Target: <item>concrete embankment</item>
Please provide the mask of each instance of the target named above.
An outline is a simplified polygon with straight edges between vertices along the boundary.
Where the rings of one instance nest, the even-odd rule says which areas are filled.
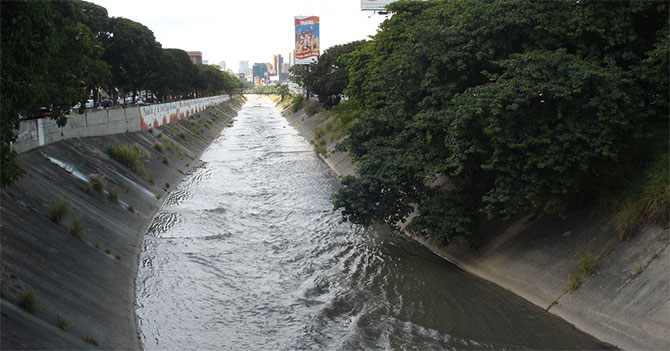
[[[25,173],[22,179],[1,193],[2,276],[1,349],[139,349],[135,311],[135,279],[145,231],[164,198],[198,162],[200,155],[238,112],[244,98],[235,98],[184,119],[145,131],[63,140],[20,154],[19,159]],[[141,168],[133,171],[108,155],[106,149],[114,144],[127,145],[139,155]],[[69,205],[59,224],[51,219],[57,203]],[[96,178],[103,183],[102,187],[96,185]]]
[[[616,235],[614,217],[587,209],[568,213],[566,218],[548,215],[528,216],[504,223],[485,223],[480,230],[485,236],[482,248],[473,252],[465,245],[453,244],[447,247],[440,247],[428,240],[415,238],[439,255],[453,262],[471,273],[488,280],[563,318],[577,327],[603,341],[627,350],[670,350],[670,250],[666,249],[669,243],[670,231],[668,226],[648,225],[643,227],[630,239],[621,242]],[[288,108],[282,112],[292,125],[309,141],[314,141],[316,127],[326,132],[324,137],[328,140],[327,123],[331,117],[327,112],[308,117],[302,109],[295,114]],[[329,140],[324,160],[341,176],[354,174],[355,168],[347,154],[333,151],[339,140]],[[590,254],[598,261],[592,274],[582,280],[574,290],[569,289],[571,276],[581,276],[579,259]]]

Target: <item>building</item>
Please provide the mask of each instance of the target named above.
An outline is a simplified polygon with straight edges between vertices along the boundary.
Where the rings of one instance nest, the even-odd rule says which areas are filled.
[[[227,71],[226,61],[225,63],[225,61],[221,61],[219,64],[220,70],[223,71]]]
[[[203,63],[202,56],[203,58],[202,52],[198,51],[187,51],[187,53],[189,57],[194,64],[201,64]]]
[[[292,50],[289,54],[289,66],[291,66],[295,65],[295,50]]]
[[[273,64],[275,71],[275,76],[280,76],[282,72],[283,62],[283,58],[280,54],[277,54],[273,55]]]
[[[253,66],[253,79],[255,83],[257,78],[261,79],[260,80],[264,79],[265,75],[268,70],[266,64],[262,63],[255,63]]]
[[[240,61],[239,64],[238,73],[241,73],[246,75],[249,73],[247,73],[249,69],[249,61]]]

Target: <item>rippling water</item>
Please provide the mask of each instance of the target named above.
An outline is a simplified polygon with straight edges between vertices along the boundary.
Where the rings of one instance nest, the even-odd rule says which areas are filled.
[[[137,315],[145,349],[213,350],[376,349],[598,349],[596,340],[574,329],[568,324],[498,287],[467,274],[405,237],[341,223],[339,214],[332,209],[331,196],[338,182],[328,168],[266,98],[251,96],[231,127],[227,128],[203,155],[199,164],[170,195],[155,217],[146,235],[137,284]]]

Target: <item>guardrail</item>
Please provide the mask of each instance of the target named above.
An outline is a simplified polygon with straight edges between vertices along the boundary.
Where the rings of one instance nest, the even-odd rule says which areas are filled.
[[[63,127],[59,127],[54,120],[47,118],[24,121],[20,123],[17,139],[12,145],[13,149],[20,153],[65,139],[80,137],[100,136],[147,130],[151,127],[156,127],[170,123],[197,113],[212,105],[218,105],[229,99],[229,95],[220,95],[218,96],[145,106],[89,111],[83,114],[68,115],[67,124]]]

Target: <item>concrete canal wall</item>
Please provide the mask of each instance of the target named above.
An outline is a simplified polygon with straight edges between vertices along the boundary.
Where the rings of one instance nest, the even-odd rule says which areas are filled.
[[[95,112],[96,121],[105,121],[108,115],[111,123],[92,123],[91,115],[80,116],[60,137],[69,136],[67,140],[48,139],[50,127],[43,126],[45,145],[19,154],[19,161],[25,173],[21,180],[2,191],[0,204],[1,226],[1,288],[2,296],[0,345],[2,349],[96,349],[127,350],[140,348],[135,315],[135,280],[145,232],[165,197],[199,161],[200,155],[233,119],[243,102],[242,97],[207,108],[173,123],[142,131],[139,109],[134,110],[130,132],[126,132],[124,125],[129,118],[121,109]],[[108,155],[107,148],[114,145],[128,146],[139,155],[141,170],[133,170]],[[60,223],[50,220],[54,204],[65,202],[69,204]],[[102,187],[92,186],[91,179],[100,179]],[[84,137],[97,129],[100,136]]]

